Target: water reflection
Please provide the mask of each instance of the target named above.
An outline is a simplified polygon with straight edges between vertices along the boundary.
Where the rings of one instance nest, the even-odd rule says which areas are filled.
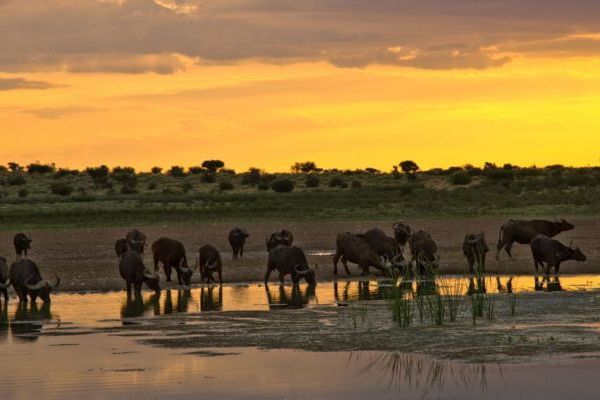
[[[214,286],[202,287],[200,290],[200,305],[201,311],[223,311],[223,285],[218,286]]]
[[[308,285],[303,288],[298,285],[289,286],[279,285],[278,289],[276,293],[270,289],[268,285],[265,288],[269,309],[290,308],[302,308],[309,304],[313,300],[315,299],[316,285]]]
[[[18,341],[27,342],[36,341],[40,335],[45,321],[52,319],[52,315],[50,310],[51,304],[50,302],[43,303],[40,308],[35,301],[30,303],[20,303],[17,305],[13,319],[9,325],[11,336]]]
[[[538,276],[534,276],[534,289],[537,291],[543,291],[550,292],[563,291],[562,285],[558,276],[551,277],[543,275],[541,282]]]
[[[159,299],[160,295],[152,294],[145,302],[142,294],[136,294],[130,297],[128,295],[125,302],[121,308],[121,318],[133,318],[143,316],[150,308],[154,308],[154,314],[156,315],[160,314],[160,309],[157,314],[156,309]]]

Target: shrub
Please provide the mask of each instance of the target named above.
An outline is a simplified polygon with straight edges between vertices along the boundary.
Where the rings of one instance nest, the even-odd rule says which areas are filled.
[[[79,175],[80,171],[76,169],[72,170],[67,168],[59,168],[55,173],[55,178],[61,178],[67,176],[75,176]]]
[[[112,173],[113,176],[117,175],[126,174],[134,174],[135,176],[135,169],[132,167],[124,167],[118,166],[113,168]]]
[[[29,191],[25,188],[21,188],[18,192],[18,197],[23,198],[27,197],[29,193]]]
[[[472,183],[472,176],[467,172],[462,171],[458,171],[449,176],[449,180],[451,184],[456,185],[467,185],[471,183]]]
[[[35,173],[44,174],[48,173],[52,173],[56,170],[54,164],[42,164],[38,162],[37,162],[29,164],[26,168],[28,173],[32,174]]]
[[[0,165],[0,173],[3,172],[9,171],[8,170],[8,168],[6,166],[2,165]]]
[[[63,196],[68,196],[74,191],[73,187],[65,183],[61,182],[56,182],[52,184],[51,183],[50,189],[52,194]]]
[[[202,173],[206,171],[207,170],[200,166],[191,166],[193,167],[189,167],[188,170],[189,174],[198,174]]]
[[[314,175],[310,175],[305,179],[305,183],[306,187],[314,188],[319,186],[320,184],[320,180],[318,176]]]
[[[9,169],[14,172],[17,172],[22,170],[22,168],[18,163],[14,162],[10,162],[7,164]]]
[[[129,182],[125,182],[121,188],[120,193],[126,195],[138,193],[134,186],[131,186]]]
[[[353,180],[351,184],[351,186],[353,189],[357,189],[362,188],[362,183],[358,180]]]
[[[7,181],[6,181],[8,185],[14,186],[21,185],[25,184],[26,182],[25,178],[21,175],[15,174],[11,174],[13,175],[8,176]]]
[[[216,175],[212,173],[208,172],[206,172],[202,174],[202,181],[205,183],[215,183],[216,181]]]
[[[338,177],[335,177],[331,179],[329,183],[329,187],[338,187],[343,189],[344,188],[348,187],[348,185],[342,178]]]
[[[271,185],[268,183],[270,182],[262,181],[257,184],[257,189],[261,191],[265,191],[270,189]]]
[[[299,162],[293,163],[295,164],[291,166],[291,171],[295,173],[305,173],[318,172],[322,171],[322,169],[317,167],[316,163],[311,161],[307,161],[305,162]]]
[[[497,182],[508,181],[512,181],[514,178],[513,170],[509,169],[492,168],[485,171],[485,175],[489,180]]]
[[[193,185],[189,182],[184,182],[181,186],[182,190],[184,193],[188,193],[193,187]]]
[[[156,175],[160,175],[161,174],[163,169],[160,167],[152,167],[151,169],[151,173]]]
[[[150,190],[154,190],[158,187],[157,186],[156,182],[152,182],[148,184],[147,189]]]
[[[232,190],[234,189],[234,185],[231,182],[227,181],[221,181],[219,184],[219,189],[222,191],[227,191]]]
[[[295,184],[292,180],[288,179],[279,179],[272,182],[271,185],[272,190],[279,193],[290,192],[294,191]]]
[[[219,170],[220,175],[221,174],[224,174],[234,176],[236,175],[236,171],[233,169],[229,169],[223,168]]]
[[[168,170],[167,174],[173,177],[185,177],[186,175],[183,167],[179,166],[173,166]]]
[[[257,168],[250,168],[247,172],[243,173],[241,181],[242,185],[256,185],[260,182],[261,178],[261,173],[259,169]]]
[[[105,165],[97,167],[90,167],[86,168],[85,172],[91,177],[96,187],[100,187],[107,182],[109,172],[109,168]]]

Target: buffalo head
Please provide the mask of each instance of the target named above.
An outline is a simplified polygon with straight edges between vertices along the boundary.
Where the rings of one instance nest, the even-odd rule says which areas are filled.
[[[57,275],[53,273],[54,277],[55,275],[56,282],[53,284],[49,281],[45,279],[42,279],[36,283],[32,284],[26,283],[25,285],[29,291],[33,292],[38,296],[45,302],[50,302],[50,294],[57,289],[60,284],[61,280]],[[32,277],[30,277],[24,281],[29,282]]]

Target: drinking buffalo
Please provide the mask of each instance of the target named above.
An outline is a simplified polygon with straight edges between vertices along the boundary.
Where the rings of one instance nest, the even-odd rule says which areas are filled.
[[[139,252],[129,250],[123,254],[119,261],[119,271],[126,284],[128,298],[131,296],[131,288],[133,284],[137,296],[141,294],[141,288],[143,283],[156,292],[160,292],[159,279],[158,275],[149,271],[145,268],[141,254]]]
[[[4,296],[5,301],[8,301],[8,288],[11,283],[10,283],[8,267],[6,258],[0,256],[0,291]]]
[[[412,233],[412,229],[408,225],[398,222],[393,225],[394,236],[400,247],[404,247],[408,241]]]
[[[538,271],[538,267],[540,266],[545,269],[546,275],[549,275],[551,267],[555,267],[555,276],[559,273],[560,264],[565,261],[573,260],[582,262],[586,260],[586,256],[581,252],[579,248],[574,248],[566,246],[556,240],[544,235],[537,235],[530,243],[536,274]],[[544,263],[546,264],[544,268]]]
[[[229,242],[232,248],[233,256],[234,259],[241,258],[243,257],[244,246],[246,240],[249,236],[248,232],[244,229],[236,227],[230,231],[228,236]]]
[[[39,297],[45,302],[49,302],[51,293],[58,288],[60,282],[60,278],[54,274],[56,281],[55,285],[42,278],[37,264],[30,260],[26,259],[21,259],[11,264],[9,272],[9,280],[13,287],[19,298],[20,302],[26,303],[28,294],[33,303]]]
[[[118,258],[119,258],[128,250],[127,241],[126,239],[120,238],[122,239],[118,239],[115,243],[115,252]]]
[[[133,229],[126,234],[126,239],[128,251],[129,250],[135,251],[141,254],[143,253],[145,248],[147,239],[146,235],[137,229]]]
[[[17,258],[22,257],[27,258],[27,253],[31,246],[30,246],[32,241],[31,236],[23,233],[19,233],[14,236],[13,241],[14,246]]]
[[[283,228],[281,231],[275,232],[270,235],[266,242],[267,251],[269,252],[277,246],[279,245],[292,246],[294,238],[292,232]]]
[[[284,284],[284,276],[290,274],[293,283],[298,284],[303,277],[307,283],[312,284],[316,283],[315,272],[309,267],[308,262],[304,253],[300,248],[283,245],[279,245],[270,251],[268,257],[267,269],[264,280],[266,286],[267,285],[271,274],[276,269],[279,273],[280,284]]]
[[[465,236],[462,246],[463,253],[467,259],[469,271],[472,275],[475,271],[474,266],[477,263],[479,273],[485,273],[485,267],[486,253],[490,251],[485,240],[485,234],[481,232],[479,233],[470,233]]]
[[[388,260],[393,260],[396,258],[401,258],[401,249],[395,238],[389,237],[381,230],[374,227],[363,234],[357,234],[357,236],[367,242],[372,249],[379,255],[384,257]]]
[[[553,237],[564,231],[574,230],[574,226],[563,219],[559,221],[533,220],[528,221],[520,220],[510,220],[501,226],[497,246],[496,260],[499,260],[499,253],[503,247],[512,261],[511,249],[514,242],[521,244],[530,244],[534,237],[540,234],[549,237]]]
[[[199,258],[198,262],[200,270],[201,278],[204,282],[205,279],[207,283],[214,281],[213,274],[214,272],[218,272],[219,282],[223,284],[222,275],[222,260],[219,252],[214,246],[210,245],[203,245],[199,250]]]
[[[151,247],[154,264],[154,272],[157,273],[159,262],[162,263],[164,272],[168,282],[171,282],[172,269],[176,270],[179,285],[190,285],[191,277],[193,273],[193,269],[188,266],[185,249],[182,243],[176,240],[163,237],[161,237],[154,242]]]
[[[438,258],[436,255],[437,251],[437,246],[430,234],[424,231],[420,231],[413,233],[409,239],[409,246],[412,256],[411,265],[415,262],[418,271],[420,275],[430,274],[433,269],[437,268]]]
[[[349,233],[342,233],[337,235],[336,244],[336,253],[333,260],[334,264],[334,275],[337,275],[337,263],[340,258],[347,274],[350,275],[350,271],[347,265],[348,261],[357,264],[362,271],[362,275],[368,275],[370,266],[384,272],[386,267],[391,267],[391,263],[383,257],[378,255],[371,247],[368,243],[356,235]]]

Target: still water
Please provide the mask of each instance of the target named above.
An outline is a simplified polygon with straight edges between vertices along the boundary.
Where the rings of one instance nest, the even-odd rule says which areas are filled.
[[[128,302],[124,292],[80,294],[64,293],[55,294],[52,305],[19,307],[13,299],[0,310],[0,399],[91,399],[283,398],[295,398],[504,399],[563,399],[568,398],[597,399],[599,391],[591,384],[600,373],[600,362],[594,360],[558,361],[554,364],[534,365],[511,365],[468,364],[434,359],[422,355],[367,351],[345,352],[312,352],[292,350],[264,350],[251,347],[237,348],[169,349],[140,344],[138,338],[152,338],[153,332],[146,330],[136,332],[138,323],[152,324],[155,319],[175,315],[247,310],[283,312],[293,309],[379,299],[387,284],[374,281],[321,282],[314,288],[303,286],[297,291],[288,286],[270,285],[268,290],[256,284],[203,287],[186,290],[165,290],[159,297],[147,292],[140,298]],[[536,281],[532,276],[508,277],[490,278],[484,283],[485,291],[592,290],[600,288],[600,279],[595,276],[563,276],[560,280]],[[462,278],[445,277],[443,283],[469,291],[468,279],[456,284]],[[133,330],[119,331],[125,325],[134,326]]]

